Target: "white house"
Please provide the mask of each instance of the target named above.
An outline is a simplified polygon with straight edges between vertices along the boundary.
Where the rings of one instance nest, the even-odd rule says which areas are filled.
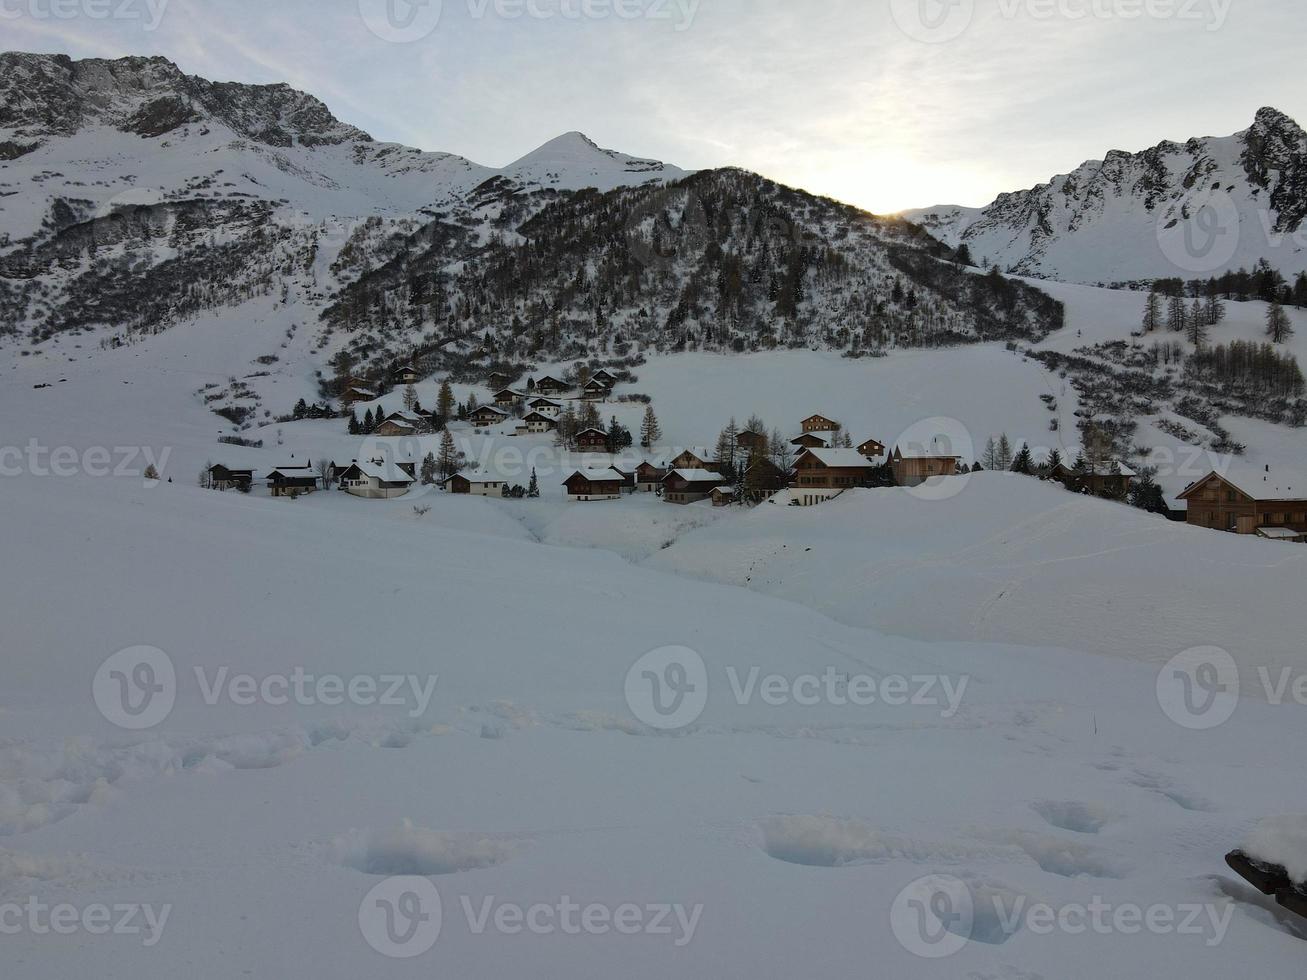
[[[355,461],[339,475],[339,488],[354,496],[371,499],[385,499],[402,496],[409,492],[416,479],[406,470],[390,460],[374,459],[373,460]]]

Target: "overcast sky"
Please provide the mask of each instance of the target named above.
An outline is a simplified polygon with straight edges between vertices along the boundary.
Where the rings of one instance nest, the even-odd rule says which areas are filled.
[[[413,7],[407,0],[0,0],[0,48],[88,55],[163,54],[191,73],[217,80],[285,81],[321,97],[337,115],[378,137],[502,166],[562,132],[580,129],[601,145],[695,169],[733,164],[879,212],[940,203],[984,204],[1002,191],[1028,187],[1114,149],[1138,150],[1162,140],[1228,134],[1246,128],[1259,106],[1272,105],[1307,123],[1302,41],[1307,34],[1307,1],[1287,0],[431,0]]]

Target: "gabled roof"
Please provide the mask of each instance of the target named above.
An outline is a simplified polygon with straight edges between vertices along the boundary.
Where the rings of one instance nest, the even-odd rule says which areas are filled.
[[[833,420],[820,414],[816,414],[802,420],[803,423],[816,422],[820,422],[831,423],[832,425],[836,424]]]
[[[508,395],[516,399],[523,399],[527,397],[526,393],[512,388],[505,388],[496,392],[494,396],[496,399],[504,395]]]
[[[343,472],[347,473],[352,469],[356,469],[364,476],[385,483],[397,483],[409,485],[416,480],[390,459],[373,459],[371,460],[356,460]]]
[[[590,427],[579,431],[575,434],[578,438],[582,435],[593,433],[601,436],[606,439],[608,435],[604,430],[592,427]]]
[[[669,472],[664,478],[664,482],[676,476],[687,483],[715,483],[720,484],[728,482],[721,474],[712,471],[697,469],[677,469]]]
[[[823,465],[830,468],[871,468],[874,464],[866,457],[856,450],[849,449],[812,448],[803,450],[796,461],[810,455]]]
[[[561,403],[552,399],[542,396],[532,399],[529,403],[530,406],[536,406],[542,404],[544,404],[556,407],[561,407]]]
[[[1179,495],[1179,499],[1186,499],[1200,486],[1214,477],[1223,480],[1253,499],[1263,501],[1294,501],[1307,500],[1307,472],[1274,465],[1263,467],[1243,465],[1231,467],[1223,473],[1214,472],[1189,486]]]
[[[607,468],[578,468],[566,479],[565,484],[578,475],[590,482],[620,482],[624,479],[624,475],[611,466]]]
[[[553,417],[545,415],[537,411],[532,411],[523,417],[522,421],[526,422],[535,421],[545,422],[551,424],[557,423]]]
[[[808,432],[801,433],[789,441],[793,445],[797,444],[806,439],[814,439],[819,441],[823,444],[829,446],[829,438],[820,432]]]
[[[700,446],[683,449],[670,458],[675,459],[687,453],[693,456],[706,464],[712,460],[712,456],[708,449]]]
[[[486,405],[482,405],[469,414],[472,415],[489,412],[502,417],[508,417],[508,413],[494,406]]]
[[[550,375],[545,375],[536,381],[537,388],[542,384],[548,383],[552,386],[558,386],[569,387],[566,382]]]
[[[280,466],[270,470],[266,478],[271,479],[274,475],[278,475],[288,478],[316,478],[316,470],[311,466],[305,465],[303,466]]]

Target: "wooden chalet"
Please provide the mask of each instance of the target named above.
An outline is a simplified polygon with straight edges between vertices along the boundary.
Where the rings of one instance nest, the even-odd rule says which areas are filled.
[[[524,392],[509,388],[505,388],[496,392],[493,399],[496,405],[502,407],[510,407],[526,402],[528,395]]]
[[[532,411],[523,418],[519,428],[524,428],[529,434],[545,434],[554,430],[559,426],[556,418],[544,414],[538,411]]]
[[[801,429],[803,433],[837,432],[840,428],[839,423],[820,415],[813,415],[806,419],[801,424]]]
[[[491,390],[498,391],[508,387],[515,378],[505,372],[495,371],[488,376],[488,386]]]
[[[1115,461],[1107,461],[1102,463],[1071,466],[1060,464],[1049,475],[1071,492],[1122,499],[1128,494],[1133,480],[1137,474],[1130,467]]]
[[[398,367],[393,370],[391,376],[393,384],[400,385],[416,384],[420,379],[419,373],[413,365],[409,364],[405,364]]]
[[[812,432],[805,432],[791,440],[791,445],[802,449],[830,448],[830,440],[827,436],[820,433]]]
[[[374,428],[373,435],[387,437],[398,437],[415,435],[424,430],[427,425],[427,420],[421,416],[407,412],[395,412]]]
[[[881,460],[885,457],[886,451],[886,446],[874,438],[867,440],[858,446],[857,450],[860,454],[869,459]]]
[[[731,487],[719,486],[712,490],[710,496],[714,507],[723,507],[733,505],[736,501],[736,496],[735,492]]]
[[[585,452],[606,453],[608,446],[608,434],[602,430],[595,428],[587,428],[577,433],[575,439],[578,451]]]
[[[898,446],[893,452],[890,462],[896,484],[901,487],[916,487],[933,478],[954,476],[958,474],[958,468],[961,461],[960,457],[948,454],[940,447],[906,447]]]
[[[468,419],[474,426],[483,427],[502,423],[510,418],[510,414],[494,406],[483,405],[468,415]]]
[[[665,461],[661,459],[646,460],[637,465],[635,472],[636,489],[641,492],[656,492],[661,488],[662,482],[669,471]]]
[[[254,475],[254,470],[235,470],[219,464],[210,467],[208,471],[209,484],[212,489],[223,491],[234,489],[248,492],[252,486]]]
[[[736,446],[751,452],[756,450],[764,453],[768,446],[768,436],[764,433],[755,432],[750,430],[743,430],[738,433],[736,439]]]
[[[593,377],[583,385],[581,391],[581,399],[588,401],[602,401],[607,399],[611,393],[612,387]]]
[[[611,467],[606,469],[577,469],[563,484],[570,500],[583,502],[620,499],[625,482],[625,475]]]
[[[407,494],[415,481],[412,469],[388,460],[374,459],[362,461],[356,460],[338,474],[339,489],[356,497],[371,499],[387,499]]]
[[[707,499],[715,488],[726,485],[728,481],[721,474],[705,469],[672,469],[664,478],[662,485],[664,502],[684,505]]]
[[[372,389],[356,382],[350,382],[342,391],[340,395],[340,402],[346,407],[360,403],[376,401],[378,394]]]
[[[1260,468],[1241,467],[1222,474],[1213,472],[1184,490],[1178,497],[1187,502],[1187,522],[1192,525],[1246,535],[1255,535],[1292,540],[1302,533],[1307,533],[1307,473],[1274,466]]]
[[[556,419],[562,413],[563,407],[561,402],[545,397],[536,397],[527,402],[527,409]]]
[[[300,495],[315,492],[318,488],[318,478],[310,460],[308,465],[290,465],[276,468],[269,472],[266,478],[270,494],[275,497]]]
[[[712,456],[705,447],[693,447],[683,451],[669,462],[668,469],[699,469],[710,470],[713,465]]]
[[[478,470],[468,469],[455,474],[443,483],[451,494],[496,497],[505,497],[509,489],[518,482],[507,475],[494,470]]]
[[[610,390],[618,384],[618,379],[615,375],[604,369],[600,369],[591,375],[590,380],[599,382]]]
[[[815,448],[802,451],[796,459],[791,484],[793,498],[800,506],[810,506],[822,503],[850,489],[869,485],[875,467],[868,459],[854,449],[837,449]]]
[[[572,386],[563,381],[551,376],[546,375],[537,381],[535,386],[535,390],[538,394],[551,395],[557,395],[564,394],[570,391]]]

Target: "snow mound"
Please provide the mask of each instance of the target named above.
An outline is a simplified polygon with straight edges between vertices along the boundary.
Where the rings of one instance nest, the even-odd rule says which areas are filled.
[[[1249,856],[1260,862],[1283,866],[1295,882],[1307,882],[1307,815],[1285,815],[1264,819],[1252,832],[1244,849]]]
[[[479,834],[442,832],[418,827],[406,819],[398,829],[386,832],[353,831],[336,841],[334,845],[340,863],[367,874],[385,876],[426,876],[445,875],[497,865],[508,859],[513,849],[511,842]]]
[[[929,861],[955,861],[974,856],[974,852],[955,845],[936,845],[886,833],[857,821],[817,815],[786,815],[764,819],[759,824],[764,852],[782,862],[806,866],[830,868],[892,860]]]

